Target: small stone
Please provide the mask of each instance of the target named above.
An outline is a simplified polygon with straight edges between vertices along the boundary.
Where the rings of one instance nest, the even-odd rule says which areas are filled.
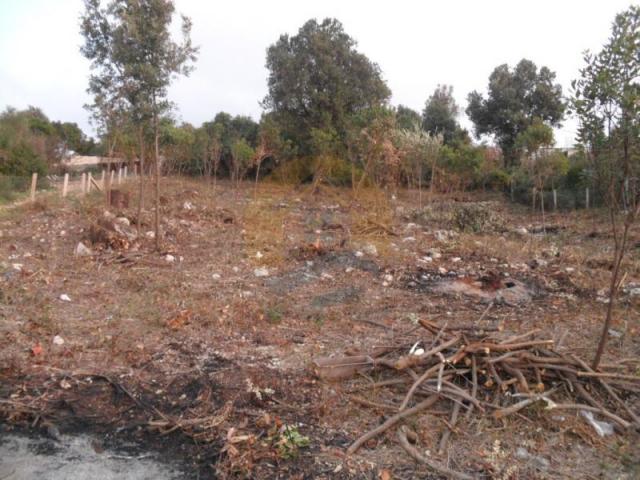
[[[354,254],[354,255],[359,258],[364,256],[363,252],[359,251],[356,251]]]
[[[442,275],[446,275],[448,273],[447,269],[443,267],[439,267],[438,270],[439,274]]]
[[[220,280],[221,279],[221,275],[217,273],[213,273],[215,274],[212,274],[212,279],[216,280]]]
[[[391,283],[393,281],[394,277],[390,274],[385,274],[383,278],[385,282]]]
[[[71,302],[71,298],[66,294],[61,294],[59,297],[60,300],[63,301],[67,302]]]
[[[147,231],[145,234],[146,237],[152,239],[156,238],[155,237],[155,232],[153,231]]]
[[[185,201],[183,204],[183,209],[186,210],[193,210],[194,207],[192,203],[188,201]]]
[[[12,268],[17,271],[19,272],[22,271],[23,267],[23,264],[17,263],[12,263]]]
[[[345,269],[345,273],[349,273],[353,272],[354,268],[352,267],[348,267]]]
[[[169,254],[168,253],[165,257],[165,261],[169,262],[167,263],[171,263],[175,262],[175,257],[173,255]]]
[[[462,260],[461,257],[455,257],[450,260],[454,263],[457,263],[461,261]]]
[[[62,346],[65,342],[64,339],[60,336],[59,335],[55,335],[52,341],[54,345]]]
[[[377,256],[378,252],[376,246],[370,243],[369,243],[365,245],[364,246],[362,250],[367,254],[373,256]]]
[[[401,241],[406,242],[415,242],[416,240],[416,238],[412,236],[408,236],[410,237],[406,237]]]
[[[89,256],[93,255],[93,251],[82,242],[79,242],[76,247],[74,252],[75,256]]]
[[[130,226],[131,223],[129,219],[125,217],[118,217],[113,221],[116,223],[127,226]]]
[[[261,268],[256,268],[254,271],[254,276],[259,277],[265,277],[269,276],[269,272],[267,268],[263,267],[259,267]]]
[[[575,272],[575,268],[571,267],[566,267],[565,269],[566,273],[570,273],[568,274]]]
[[[263,254],[259,251],[257,251],[255,255],[256,260],[257,259],[259,259],[263,258]]]

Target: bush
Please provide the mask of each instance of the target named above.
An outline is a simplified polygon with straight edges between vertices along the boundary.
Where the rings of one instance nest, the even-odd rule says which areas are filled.
[[[20,142],[8,150],[4,155],[0,156],[0,174],[14,176],[19,176],[30,177],[32,173],[38,173],[41,177],[47,174],[47,166],[45,162],[40,156],[36,154],[30,146],[24,142]]]

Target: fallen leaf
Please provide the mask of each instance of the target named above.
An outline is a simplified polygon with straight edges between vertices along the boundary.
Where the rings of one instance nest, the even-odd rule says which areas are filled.
[[[32,347],[31,352],[33,356],[38,356],[42,354],[43,353],[43,349],[40,343],[38,343]]]

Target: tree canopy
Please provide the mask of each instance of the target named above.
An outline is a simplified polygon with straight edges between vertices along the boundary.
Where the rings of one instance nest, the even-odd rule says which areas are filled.
[[[426,102],[422,115],[422,125],[423,129],[433,135],[442,135],[443,139],[445,145],[450,145],[457,139],[467,135],[462,130],[457,119],[459,112],[459,108],[453,97],[453,87],[445,85],[439,85]]]
[[[565,106],[562,96],[562,87],[555,82],[556,74],[544,66],[539,69],[531,60],[522,59],[512,71],[506,63],[496,67],[489,77],[488,92],[486,99],[481,93],[474,91],[469,94],[466,112],[474,124],[476,136],[487,134],[494,136],[501,148],[507,164],[512,165],[517,162],[519,152],[516,146],[516,137],[537,119],[553,127],[560,126],[564,116]]]
[[[345,32],[341,23],[335,19],[326,19],[319,23],[315,20],[307,21],[294,36],[282,35],[277,42],[268,48],[266,66],[269,71],[268,84],[268,93],[263,102],[263,106],[274,114],[274,118],[279,125],[285,138],[292,141],[302,155],[312,154],[312,131],[317,130],[334,131],[338,142],[344,144],[349,117],[362,110],[382,106],[387,100],[391,93],[382,77],[379,67],[356,49],[356,42]]]

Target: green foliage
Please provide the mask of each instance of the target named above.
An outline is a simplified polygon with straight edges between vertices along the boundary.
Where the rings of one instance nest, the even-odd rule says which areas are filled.
[[[408,107],[402,105],[398,105],[396,112],[396,124],[398,129],[403,130],[414,130],[416,126],[421,124],[421,117],[419,113],[412,109]]]
[[[640,176],[640,6],[632,6],[628,9],[617,15],[613,24],[611,37],[598,54],[586,53],[584,57],[585,65],[580,72],[580,78],[573,82],[574,95],[572,106],[580,121],[579,139],[587,149],[592,169],[601,192],[613,208],[632,199],[625,198],[625,180]]]
[[[37,173],[41,176],[45,175],[47,171],[47,166],[45,162],[26,142],[23,141],[11,147],[7,152],[6,158],[3,158],[0,153],[0,174],[7,175],[22,176],[29,179],[33,173]]]
[[[487,99],[477,91],[469,93],[466,113],[474,124],[476,135],[492,134],[499,143],[508,166],[516,165],[519,155],[516,140],[519,134],[527,129],[536,119],[550,126],[559,126],[564,116],[565,106],[562,97],[562,87],[555,83],[555,73],[545,67],[538,69],[532,61],[522,59],[512,72],[506,64],[496,67],[489,78],[488,93]]]
[[[391,94],[381,75],[379,67],[356,50],[356,42],[344,32],[342,24],[334,19],[326,19],[320,23],[315,20],[310,20],[304,24],[295,36],[281,35],[278,41],[268,48],[266,66],[269,71],[268,84],[268,94],[264,100],[263,105],[278,124],[285,140],[290,141],[302,157],[307,157],[313,153],[312,130],[335,130],[340,142],[345,145],[348,118],[361,110],[384,104]]]
[[[451,187],[463,190],[470,188],[475,184],[477,177],[477,173],[484,159],[483,149],[469,145],[463,144],[455,147],[445,146],[441,149],[439,164],[444,171],[446,176],[446,181]]]
[[[307,447],[310,445],[310,441],[309,437],[301,435],[296,426],[290,425],[283,425],[280,430],[275,440],[275,445],[281,458],[287,459],[294,458],[299,454],[299,450]]]
[[[433,135],[442,135],[444,144],[449,145],[456,143],[464,142],[468,136],[466,131],[462,130],[457,120],[459,112],[459,108],[453,97],[453,87],[445,85],[439,85],[426,102],[422,115],[422,128]]]

